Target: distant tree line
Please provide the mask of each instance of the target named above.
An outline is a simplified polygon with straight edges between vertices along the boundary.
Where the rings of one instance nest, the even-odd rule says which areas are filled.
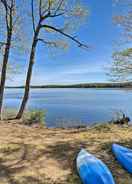
[[[32,86],[31,84],[30,88],[35,89],[43,88],[41,89],[48,88],[131,88],[132,86],[132,82],[115,82],[111,83],[113,82],[107,83],[108,82],[104,83],[87,83],[73,84],[55,85],[51,84],[53,85],[36,85]],[[24,86],[8,86],[5,88],[12,89],[22,89],[26,87]]]

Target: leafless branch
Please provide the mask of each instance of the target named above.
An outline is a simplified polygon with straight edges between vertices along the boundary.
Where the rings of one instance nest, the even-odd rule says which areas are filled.
[[[41,16],[44,16],[48,11],[47,5],[47,1],[42,5],[41,6]],[[45,7],[46,7],[46,8],[45,9]],[[43,10],[43,11],[42,12],[42,10]]]
[[[64,1],[65,0],[61,0],[55,12],[56,15],[57,13],[60,9]]]
[[[42,22],[44,20],[48,18],[52,18],[61,16],[65,13],[64,12],[57,14],[50,14],[49,11],[46,15],[42,16],[41,17],[40,21]]]
[[[66,37],[70,39],[78,44],[78,47],[86,48],[89,49],[90,47],[88,45],[84,44],[77,39],[76,38],[75,36],[72,36],[69,34],[62,31],[64,30],[60,29],[59,29],[55,27],[48,25],[41,25],[41,28],[47,28],[59,33]]]
[[[61,1],[58,6],[54,13],[52,15],[51,10],[52,10],[51,7],[51,2],[52,1],[48,0],[48,8],[46,9],[42,12],[42,11],[41,9],[41,13],[38,14],[41,14],[40,18],[41,17],[43,19],[50,17],[55,17],[63,15],[65,12],[64,11],[60,13],[57,13],[61,6],[64,0],[61,0]],[[39,10],[41,6],[42,9],[42,5],[42,4],[39,5]],[[40,12],[40,10],[38,11]]]
[[[48,45],[55,47],[57,46],[56,42],[52,41],[47,41],[43,39],[39,38],[38,37],[38,41],[40,41],[45,44]]]
[[[51,2],[52,1],[48,0],[48,12],[50,15],[51,11]]]
[[[53,14],[50,14],[49,17],[56,17],[66,14],[63,12],[61,13],[51,15]]]

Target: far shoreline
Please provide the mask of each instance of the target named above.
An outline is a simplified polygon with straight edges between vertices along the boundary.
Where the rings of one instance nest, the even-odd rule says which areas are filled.
[[[38,89],[53,88],[132,88],[132,82],[126,82],[122,83],[116,82],[112,82],[114,83],[88,83],[72,84],[59,84],[43,85],[31,85],[30,88],[34,89]],[[26,87],[24,86],[6,86],[6,89],[23,89]]]

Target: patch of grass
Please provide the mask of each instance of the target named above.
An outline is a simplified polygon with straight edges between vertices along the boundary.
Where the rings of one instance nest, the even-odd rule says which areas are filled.
[[[44,126],[45,124],[46,111],[45,110],[41,110],[37,109],[39,110],[30,110],[30,111],[28,110],[24,112],[22,119],[23,124],[27,125],[31,125],[38,124]],[[16,116],[17,112],[17,110],[15,109],[5,109],[3,115],[3,117],[5,120],[12,119]]]
[[[46,111],[38,110],[31,110],[33,111],[26,112],[23,117],[24,124],[30,125],[35,124],[39,124],[44,126],[45,124],[45,119]]]
[[[112,131],[111,130],[111,124],[107,123],[103,123],[105,124],[94,124],[96,125],[92,126],[92,129],[96,130],[94,131],[98,131],[103,132],[101,131],[106,132]]]

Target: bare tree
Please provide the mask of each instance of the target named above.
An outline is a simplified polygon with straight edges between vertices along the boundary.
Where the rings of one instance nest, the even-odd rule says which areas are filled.
[[[81,22],[86,17],[88,12],[87,11],[84,6],[82,6],[79,0],[76,1],[72,0],[31,0],[31,5],[33,32],[33,36],[31,49],[29,63],[28,69],[25,86],[25,90],[21,105],[18,113],[16,117],[17,119],[21,118],[25,109],[29,96],[30,86],[33,68],[33,67],[35,60],[35,55],[36,49],[38,42],[40,42],[50,47],[56,47],[60,46],[60,44],[64,46],[63,41],[62,43],[63,38],[66,38],[72,41],[77,44],[78,47],[85,48],[85,49],[90,48],[77,39],[76,35],[72,35],[75,31],[75,27],[77,26],[77,22]],[[45,35],[48,33],[54,35],[54,39],[50,40]],[[55,39],[59,34],[61,37],[59,41]]]
[[[22,30],[21,19],[25,17],[24,16],[21,12],[20,14],[19,11],[20,7],[23,11],[24,1],[10,0],[0,0],[0,44],[0,52],[2,61],[0,65],[1,74],[0,79],[0,119],[2,119],[2,109],[4,92],[5,84],[7,76],[7,73],[18,73],[18,71],[16,71],[16,67],[18,70],[18,65],[17,63],[14,67],[14,64],[10,64],[9,61],[10,53],[14,51],[22,50],[24,49],[24,45],[22,44],[25,37],[25,35],[22,36],[21,34],[23,29]],[[20,53],[19,56],[20,58]]]
[[[110,66],[110,70],[109,75],[112,80],[117,81],[131,81],[132,79],[132,50],[131,46],[132,40],[132,1],[130,0],[114,0],[115,4],[116,2],[117,10],[119,6],[121,11],[120,15],[118,10],[118,14],[113,17],[113,20],[115,24],[119,28],[121,32],[119,44],[119,49],[113,53],[113,62],[111,68]]]
[[[13,15],[15,11],[15,0],[9,0],[11,1],[5,0],[0,0],[1,5],[4,7],[5,13],[6,29],[6,38],[4,52],[2,67],[1,74],[0,91],[0,119],[2,119],[2,109],[3,99],[5,83],[6,77],[6,73],[7,67],[9,56],[11,44],[13,29]]]

